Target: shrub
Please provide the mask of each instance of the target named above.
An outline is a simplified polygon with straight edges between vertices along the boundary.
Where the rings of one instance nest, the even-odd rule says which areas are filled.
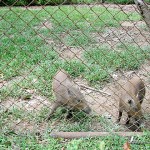
[[[2,0],[0,3],[1,6],[6,6],[4,5],[8,6],[6,5],[11,6],[9,5],[16,6],[22,6],[27,5],[29,0],[20,0],[22,1],[18,0]]]
[[[93,2],[98,2],[98,0],[2,0],[0,3],[1,6],[6,6],[4,5],[8,6],[6,5],[11,6],[11,5],[15,6],[19,6],[32,5],[49,5],[47,4],[51,5],[66,4],[71,4],[84,3],[89,4]]]
[[[105,1],[109,3],[120,4],[133,4],[134,2],[134,0],[107,0]]]

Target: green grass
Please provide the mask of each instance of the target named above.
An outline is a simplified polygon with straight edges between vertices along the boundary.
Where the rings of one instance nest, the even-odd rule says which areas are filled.
[[[30,100],[30,95],[26,90],[36,90],[35,95],[46,96],[50,101],[54,100],[51,88],[52,78],[59,68],[64,68],[73,78],[81,77],[94,85],[100,85],[106,82],[109,82],[112,73],[119,69],[124,70],[134,70],[139,68],[150,56],[150,51],[148,47],[144,49],[125,43],[119,47],[119,51],[110,49],[99,44],[91,35],[95,33],[105,32],[105,27],[120,27],[120,22],[128,20],[136,21],[140,19],[140,16],[136,13],[130,13],[126,14],[110,8],[109,11],[102,7],[95,6],[91,8],[85,7],[62,6],[60,7],[46,7],[40,10],[25,10],[21,8],[12,8],[11,10],[7,8],[1,8],[0,19],[0,35],[1,39],[0,54],[0,83],[5,81],[8,83],[0,88],[0,102],[7,102],[8,98],[18,101],[20,98],[29,97],[26,101]],[[22,149],[61,149],[63,146],[66,149],[86,149],[87,145],[89,145],[89,149],[99,149],[99,143],[103,140],[105,141],[107,149],[111,149],[111,145],[122,148],[122,145],[126,138],[118,139],[121,141],[117,143],[113,140],[113,137],[88,139],[72,140],[65,143],[62,139],[53,139],[48,137],[47,133],[44,133],[43,141],[40,143],[33,134],[19,136],[10,134],[6,136],[5,133],[11,131],[11,124],[14,120],[16,122],[23,119],[27,121],[32,121],[37,124],[43,123],[45,117],[49,111],[49,107],[43,107],[40,111],[32,112],[25,111],[16,107],[3,112],[0,119],[0,128],[2,132],[0,134],[0,149],[10,149],[14,146],[18,146]],[[66,114],[64,112],[62,117],[62,109],[59,109],[54,115],[52,119],[49,123],[49,128],[51,131],[51,124],[61,118],[60,123],[56,127],[57,130],[70,131],[93,131],[90,126],[95,119],[107,131],[118,130],[118,127],[101,117],[99,118],[95,118],[89,117],[81,112],[79,113],[75,113],[73,119],[68,122],[64,119]],[[71,47],[84,49],[81,59],[62,59],[57,52],[62,47],[61,43],[63,43],[70,48]],[[41,28],[41,23],[46,20],[50,23],[52,27],[46,28]],[[46,43],[44,38],[54,42],[52,44]],[[150,138],[145,134],[145,138],[137,137],[146,140]],[[108,128],[105,128],[107,123]]]
[[[46,150],[47,149],[51,150],[55,149],[58,150],[63,148],[67,150],[84,150],[82,149],[89,150],[93,149],[97,150],[101,149],[102,150],[111,150],[109,149],[118,150],[122,150],[123,144],[130,139],[114,135],[105,137],[93,138],[86,138],[76,139],[64,141],[64,140],[60,138],[58,139],[54,139],[48,136],[50,135],[46,134],[45,134],[39,142],[38,138],[34,135],[30,134],[26,135],[13,135],[13,133],[8,133],[11,135],[9,136],[5,136],[7,135],[0,136],[0,148],[3,149],[12,149],[16,148],[23,149],[33,149],[38,150],[42,149]],[[150,145],[149,142],[150,138],[149,136],[149,132],[146,132],[142,135],[144,136],[134,136],[134,141],[138,143],[134,144],[131,143],[131,146],[132,150],[142,149],[147,150],[145,149],[150,149]]]
[[[118,69],[129,70],[133,70],[138,69],[145,60],[146,59],[150,58],[150,52],[149,50],[143,51],[142,50],[132,46],[125,46],[120,52],[116,51],[113,51],[107,48],[94,48],[86,51],[85,54],[85,60],[88,62],[87,65],[89,69],[89,70],[86,71],[85,78],[89,80],[94,82],[97,81],[101,82],[106,81],[110,78],[110,74],[116,70]],[[89,73],[92,72],[91,74]]]
[[[137,69],[140,65],[148,56],[149,51],[147,50],[145,55],[137,47],[132,49],[137,51],[135,58],[130,57],[130,52],[122,52],[118,58],[118,52],[109,52],[103,56],[104,49],[100,47],[96,48],[92,45],[97,44],[96,40],[91,37],[91,33],[104,31],[105,24],[108,27],[118,27],[120,22],[124,20],[138,20],[140,17],[135,13],[127,14],[111,9],[107,12],[105,8],[98,9],[100,8],[96,6],[91,8],[86,7],[80,8],[81,7],[76,8],[71,6],[63,6],[61,7],[47,7],[41,10],[24,10],[20,8],[14,8],[10,11],[6,8],[1,9],[0,34],[2,34],[0,52],[1,56],[0,65],[1,63],[0,69],[3,76],[3,80],[10,80],[18,76],[24,76],[25,79],[20,81],[14,81],[9,88],[6,86],[1,89],[1,98],[5,99],[8,96],[17,97],[20,95],[24,94],[24,88],[29,89],[27,88],[37,89],[38,92],[48,97],[52,96],[51,89],[51,81],[53,76],[58,69],[59,68],[63,68],[69,72],[74,77],[81,75],[89,81],[97,83],[101,83],[109,80],[111,72],[118,68],[125,69]],[[52,39],[59,46],[60,41],[68,46],[82,46],[85,50],[85,57],[83,61],[79,60],[61,60],[56,51],[58,47],[46,43],[43,37]],[[41,28],[39,27],[46,18],[52,25],[52,28]],[[112,65],[110,61],[115,58]],[[103,57],[103,62],[98,61]],[[136,60],[140,57],[140,63]],[[91,58],[87,55],[94,55]],[[131,51],[132,47],[127,48]],[[91,63],[95,60],[95,64]],[[34,82],[34,80],[38,80],[38,82]],[[106,60],[108,57],[110,60]]]

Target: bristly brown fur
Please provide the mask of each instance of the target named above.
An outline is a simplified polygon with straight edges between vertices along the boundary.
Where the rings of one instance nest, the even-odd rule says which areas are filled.
[[[131,117],[134,118],[137,123],[140,124],[138,121],[139,120],[141,120],[143,116],[141,108],[141,105],[143,101],[145,94],[145,86],[143,81],[138,77],[133,77],[133,78],[123,85],[120,92],[119,99],[119,111],[118,122],[120,121],[122,116],[122,112],[125,111],[127,112],[128,116],[126,123],[126,124],[130,124],[129,123]]]
[[[54,102],[51,110],[47,118],[47,120],[49,120],[51,116],[58,107],[63,106],[67,106],[65,107],[69,108],[69,112],[67,118],[69,118],[73,115],[71,115],[71,111],[75,109],[79,110],[83,110],[86,113],[90,113],[91,111],[90,107],[88,105],[85,100],[83,95],[80,91],[79,87],[75,84],[71,78],[68,73],[61,69],[62,70],[57,71],[57,72],[53,78],[52,87],[52,89],[56,98],[55,102]]]

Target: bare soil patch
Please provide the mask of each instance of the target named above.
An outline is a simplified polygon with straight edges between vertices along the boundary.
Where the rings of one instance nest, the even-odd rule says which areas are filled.
[[[11,128],[13,130],[15,130],[15,133],[39,133],[41,134],[45,132],[45,131],[48,127],[48,123],[46,122],[41,123],[37,124],[37,123],[32,121],[22,120],[19,119],[19,120],[13,122]]]
[[[34,27],[37,29],[52,29],[53,28],[52,23],[48,20],[45,19],[43,22],[40,22],[42,23],[37,26]]]
[[[17,100],[13,98],[9,98],[6,100],[1,102],[1,107],[3,110],[3,111],[15,109],[21,109],[25,111],[39,111],[44,107],[46,106],[51,108],[51,104],[50,102],[46,97],[37,95],[33,94],[35,95],[33,95],[27,100],[22,99],[20,98]]]
[[[119,28],[111,27],[105,28],[105,29],[104,33],[93,33],[93,38],[95,38],[98,44],[101,45],[105,44],[108,47],[118,51],[120,51],[123,49],[119,46],[122,44],[122,45],[127,44],[138,46],[141,48],[143,48],[150,45],[150,32],[147,31],[142,28],[145,24],[143,21],[136,22],[126,21],[121,23],[121,27]]]
[[[60,58],[65,59],[70,59],[70,60],[75,58],[76,59],[81,59],[82,55],[82,51],[83,53],[84,49],[80,47],[74,47],[62,45],[60,49],[58,50],[57,51],[60,57]]]
[[[8,86],[9,88],[12,84],[13,83],[17,83],[22,81],[20,80],[24,80],[26,78],[22,76],[17,76],[19,77],[16,77],[8,81],[2,80],[0,82],[0,88],[5,87],[3,86]]]

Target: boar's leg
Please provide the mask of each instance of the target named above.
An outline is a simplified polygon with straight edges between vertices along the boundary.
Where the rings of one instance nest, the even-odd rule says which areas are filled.
[[[139,97],[140,104],[142,104],[145,94],[145,88],[143,88],[138,94],[138,99]]]
[[[54,112],[60,105],[59,103],[55,102],[54,103],[50,112],[48,115],[48,118],[47,116],[46,121],[50,120],[51,116]]]
[[[117,123],[119,123],[121,119],[122,115],[123,112],[119,110],[119,115],[118,116]]]
[[[126,124],[129,124],[131,116],[129,114],[126,121]]]
[[[67,119],[69,119],[73,117],[73,113],[72,115],[73,110],[69,110],[67,115],[66,118]]]

